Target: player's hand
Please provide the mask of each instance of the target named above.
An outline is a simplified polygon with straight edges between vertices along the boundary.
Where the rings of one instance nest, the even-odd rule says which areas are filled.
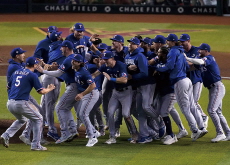
[[[44,70],[40,65],[35,65],[35,69],[41,73],[43,73],[43,69]]]
[[[45,64],[43,68],[45,70],[49,70],[50,66],[49,64]]]
[[[50,91],[54,89],[55,89],[55,88],[54,84],[49,84],[47,87],[47,89],[51,90]]]
[[[4,62],[3,61],[0,57],[0,63]]]
[[[90,38],[91,43],[92,42],[96,40],[95,38],[98,38],[100,36],[97,34],[93,34]]]
[[[83,45],[80,45],[76,46],[76,49],[82,48],[86,47]]]
[[[76,95],[75,100],[78,101],[79,101],[84,97],[82,93],[80,93]]]
[[[54,71],[52,70],[57,70],[59,66],[57,62],[53,62],[52,65],[50,65],[48,70],[50,71],[50,70]]]
[[[137,66],[135,65],[131,65],[127,68],[132,71],[136,71],[137,70]]]
[[[39,66],[40,64],[43,68],[45,65],[45,64],[43,60],[43,59],[36,58],[36,59],[39,63]]]
[[[128,74],[128,80],[132,79],[132,75]]]
[[[109,81],[111,77],[105,72],[103,72],[103,74]]]

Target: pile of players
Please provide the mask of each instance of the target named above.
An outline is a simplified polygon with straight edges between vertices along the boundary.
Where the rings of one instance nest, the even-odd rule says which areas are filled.
[[[189,34],[181,34],[179,38],[174,34],[170,34],[166,37],[157,34],[153,39],[146,37],[136,36],[127,40],[128,46],[124,46],[125,42],[121,35],[115,35],[111,38],[112,46],[106,46],[96,33],[89,37],[84,35],[85,29],[83,23],[77,23],[70,29],[70,34],[63,42],[62,32],[59,32],[56,26],[49,26],[46,38],[38,43],[33,57],[27,58],[25,63],[25,51],[20,48],[13,49],[11,53],[12,58],[9,62],[7,77],[9,99],[7,104],[8,110],[18,119],[1,136],[1,141],[5,147],[9,147],[9,139],[27,122],[26,128],[19,138],[25,143],[31,146],[31,150],[42,151],[48,149],[42,145],[50,143],[43,138],[42,127],[46,123],[49,129],[47,136],[51,137],[58,144],[65,142],[70,142],[79,135],[77,130],[83,123],[86,129],[87,147],[93,147],[98,141],[98,137],[105,135],[105,130],[109,130],[109,139],[104,143],[111,144],[115,143],[120,134],[119,130],[123,119],[131,136],[130,143],[148,143],[154,140],[161,140],[163,144],[170,145],[189,134],[186,130],[174,105],[177,102],[190,127],[192,142],[207,134],[208,118],[198,103],[203,85],[209,90],[209,101],[207,111],[216,128],[216,136],[210,142],[226,141],[230,140],[230,130],[226,120],[222,113],[222,102],[225,92],[225,88],[221,80],[219,68],[214,58],[210,53],[211,49],[208,44],[203,43],[198,47],[192,46]],[[29,95],[33,86],[42,96],[40,105]],[[59,134],[54,124],[54,109],[56,111],[60,125],[61,132]],[[173,133],[169,114],[180,129],[178,134]],[[60,90],[62,81],[66,84],[65,92],[59,97]],[[70,111],[74,107],[77,117],[77,123]],[[106,124],[104,125],[102,113],[100,107],[101,103]],[[133,118],[137,119],[139,128],[138,130]],[[33,141],[30,140],[31,129],[33,132]],[[41,83],[37,80],[40,75]]]

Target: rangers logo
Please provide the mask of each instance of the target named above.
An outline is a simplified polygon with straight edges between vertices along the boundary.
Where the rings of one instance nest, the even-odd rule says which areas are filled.
[[[122,75],[122,77],[127,77],[127,74],[123,72]]]
[[[63,70],[66,68],[64,67],[66,66],[62,65],[59,67]]]
[[[88,84],[92,84],[93,83],[92,79],[88,79],[87,82]]]

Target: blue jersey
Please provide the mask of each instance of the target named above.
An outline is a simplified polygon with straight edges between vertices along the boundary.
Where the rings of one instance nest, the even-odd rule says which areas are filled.
[[[49,45],[52,43],[48,36],[47,35],[45,39],[40,41],[37,46],[34,53],[34,57],[41,59],[43,59],[44,62],[47,63],[49,59],[48,55],[49,49]]]
[[[153,84],[156,83],[155,76],[154,78],[153,74],[155,71],[155,67],[151,66],[153,65],[148,65],[148,82],[149,84]],[[155,57],[156,56],[155,53],[154,53],[150,51],[146,52],[143,52],[143,53],[147,60],[148,61]]]
[[[25,68],[25,63],[22,62],[22,63],[15,62],[13,59],[10,59],[9,62],[9,64],[7,72],[7,84],[9,81],[11,76],[16,70]]]
[[[201,71],[199,70],[193,70],[195,71],[191,71],[187,72],[187,77],[191,79],[190,80],[192,81],[192,84],[196,84],[198,82],[202,82],[201,73]],[[185,52],[186,56],[190,58],[197,58],[199,55],[198,48],[194,46],[192,46],[190,50],[187,52]]]
[[[49,59],[47,63],[50,64],[54,63],[52,62],[57,62],[59,65],[62,64],[62,63],[65,59],[66,57],[62,55],[62,51],[59,49],[61,49],[61,45],[59,45],[63,42],[61,41],[54,41],[56,42],[52,42],[49,47],[50,47],[48,55],[49,57]]]
[[[206,87],[210,87],[210,85],[221,80],[220,72],[219,67],[215,60],[215,58],[211,55],[207,55],[209,56],[206,56],[200,59],[203,59],[205,63],[204,65],[201,65],[200,70],[201,70],[201,74],[203,81],[204,86]],[[200,67],[196,65],[195,65],[195,67]]]
[[[167,62],[164,64],[157,64],[156,66],[156,70],[160,72],[169,72],[170,74],[170,80],[172,84],[174,84],[180,80],[186,78],[186,72],[188,64],[183,54],[183,50],[181,47],[177,46],[173,46],[170,50],[167,56]]]
[[[116,61],[120,61],[124,63],[125,56],[128,54],[128,47],[124,46],[122,51],[118,52],[113,49],[108,49],[108,51],[111,51],[113,53],[114,57],[114,58]]]
[[[74,37],[74,33],[73,33],[66,37],[66,40],[71,41],[73,43],[74,47],[73,51],[74,51],[75,54],[80,54],[84,57],[82,58],[85,58],[85,51],[80,51],[77,49],[75,48],[79,45],[83,45],[87,47],[90,47],[92,44],[91,40],[90,42],[90,37],[86,36],[82,36],[84,37],[80,39],[76,39],[78,38]]]
[[[88,87],[90,85],[94,83],[94,81],[91,75],[88,70],[84,67],[82,67],[77,71],[75,73],[75,80],[77,84],[77,89],[78,87],[79,92],[81,92],[85,91]]]
[[[101,66],[98,70],[102,73],[102,72],[106,72],[110,77],[115,78],[123,77],[127,77],[127,70],[126,66],[123,62],[117,61],[116,62],[116,63],[114,67],[113,68],[109,67],[108,68],[105,64]],[[126,87],[130,84],[127,83],[125,84],[121,83],[117,83],[113,82],[114,86],[114,88],[119,89]]]
[[[132,71],[128,70],[128,72],[131,76],[132,74],[132,79],[130,80],[129,81],[133,87],[137,87],[139,86],[148,84],[148,63],[147,59],[143,54],[139,52],[139,49],[135,49],[131,54],[126,55],[125,59],[125,63],[127,66],[131,65],[135,65],[137,66],[137,70],[136,71]]]
[[[94,80],[96,84],[98,90],[101,91],[102,89],[102,85],[104,77],[103,73],[102,75],[101,73],[100,75],[94,78]],[[96,64],[91,63],[87,62],[85,66],[86,68],[90,73],[90,74],[94,73],[98,69]]]
[[[8,98],[10,99],[19,100],[29,100],[30,91],[31,91],[33,87],[35,88],[37,92],[38,92],[43,89],[41,84],[39,80],[37,75],[28,69],[19,69],[18,71],[17,69],[11,77],[8,86],[10,89],[8,94]]]
[[[74,57],[74,54],[72,54],[68,56],[59,67],[59,70],[63,72],[64,74],[61,76],[63,80],[64,80],[66,84],[74,83],[75,81],[74,77],[75,73],[74,69],[72,69],[72,66],[71,61],[72,61],[71,57]]]

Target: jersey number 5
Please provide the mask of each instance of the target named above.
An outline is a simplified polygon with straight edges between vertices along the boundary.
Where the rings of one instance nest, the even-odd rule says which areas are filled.
[[[17,88],[20,84],[20,79],[23,77],[21,76],[17,76],[15,85]]]

